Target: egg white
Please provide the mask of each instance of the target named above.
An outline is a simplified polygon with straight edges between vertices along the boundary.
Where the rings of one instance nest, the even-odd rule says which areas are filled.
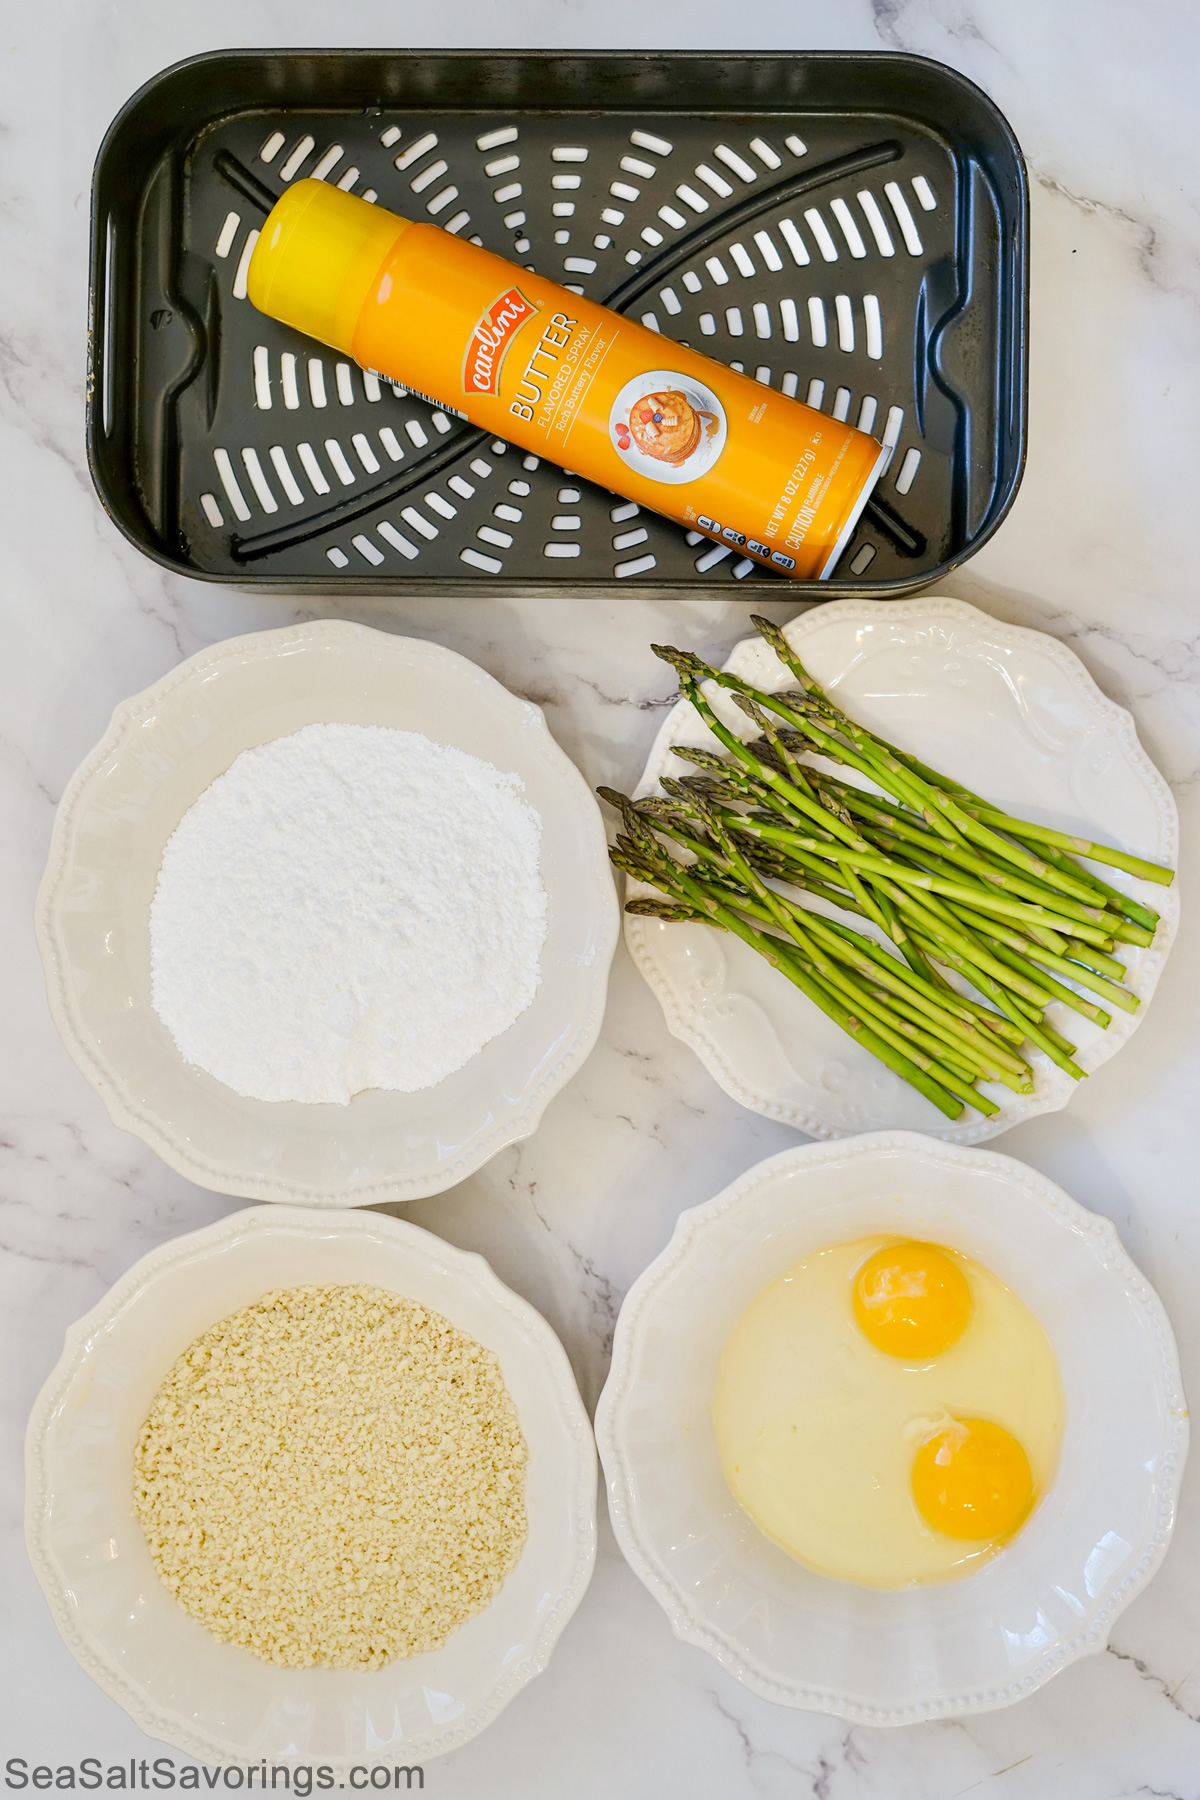
[[[758,1295],[735,1326],[724,1348],[711,1411],[722,1468],[735,1498],[764,1533],[801,1562],[829,1576],[875,1587],[896,1588],[969,1574],[1002,1547],[1000,1543],[959,1541],[929,1527],[917,1509],[911,1489],[912,1462],[920,1442],[951,1416],[988,1418],[1008,1430],[1026,1451],[1039,1500],[1054,1480],[1065,1418],[1065,1401],[1054,1351],[1043,1327],[1013,1292],[974,1259],[941,1245],[967,1278],[972,1314],[958,1342],[925,1363],[906,1363],[879,1350],[862,1334],[853,1314],[853,1277],[869,1255],[897,1238],[880,1236],[827,1248],[796,1263]]]

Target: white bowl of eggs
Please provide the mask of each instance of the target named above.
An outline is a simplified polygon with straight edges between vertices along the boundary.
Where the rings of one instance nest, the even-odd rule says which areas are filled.
[[[901,1132],[880,1132],[835,1145],[806,1145],[763,1162],[707,1204],[682,1215],[668,1247],[632,1287],[622,1309],[596,1424],[614,1529],[628,1562],[665,1609],[674,1629],[765,1699],[879,1726],[994,1709],[1026,1696],[1074,1659],[1103,1648],[1114,1618],[1162,1562],[1172,1530],[1189,1429],[1174,1340],[1161,1302],[1126,1255],[1112,1226],[1018,1161]]]

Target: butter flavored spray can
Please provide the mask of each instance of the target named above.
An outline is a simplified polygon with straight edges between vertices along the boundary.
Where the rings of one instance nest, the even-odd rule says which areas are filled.
[[[849,540],[888,454],[877,440],[524,268],[429,224],[412,222],[314,179],[292,186],[271,210],[247,271],[249,297],[258,309],[320,340],[440,408],[718,541],[733,545],[758,562],[796,579],[827,578]]]

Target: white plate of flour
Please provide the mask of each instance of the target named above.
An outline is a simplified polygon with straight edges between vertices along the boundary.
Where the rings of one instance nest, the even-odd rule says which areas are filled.
[[[191,805],[165,847],[150,912],[151,1002],[185,1059],[250,1099],[344,1104],[371,1088],[412,1092],[428,1089],[462,1068],[527,1009],[538,990],[548,900],[540,873],[541,822],[516,775],[420,733],[378,725],[316,723],[243,752]]]
[[[309,1205],[391,1202],[439,1192],[536,1127],[545,1105],[583,1062],[599,1030],[618,922],[598,809],[583,779],[550,737],[539,709],[514,697],[470,661],[437,646],[334,620],[241,637],[213,646],[117,709],[109,733],[73,777],[59,807],[36,920],[52,1013],[67,1046],[120,1125],[138,1134],[183,1175],[214,1190]]]

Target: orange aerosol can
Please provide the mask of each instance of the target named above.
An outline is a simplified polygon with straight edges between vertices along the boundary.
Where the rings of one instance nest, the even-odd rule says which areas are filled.
[[[564,287],[430,224],[411,222],[317,180],[298,181],[272,208],[247,272],[249,298],[261,311],[295,327],[449,412],[797,579],[828,577],[849,539],[888,455],[878,441]]]

